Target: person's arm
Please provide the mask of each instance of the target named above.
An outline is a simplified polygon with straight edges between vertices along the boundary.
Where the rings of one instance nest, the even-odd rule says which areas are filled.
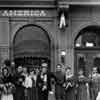
[[[39,76],[38,74],[36,82],[36,87],[40,89],[42,88],[42,83],[40,78],[40,74]]]

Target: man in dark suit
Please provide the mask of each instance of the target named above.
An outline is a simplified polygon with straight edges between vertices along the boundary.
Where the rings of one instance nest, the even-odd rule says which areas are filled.
[[[16,89],[16,91],[14,95],[14,99],[17,100],[24,100],[24,88],[23,83],[25,79],[25,78],[22,74],[23,70],[22,66],[18,66],[16,74],[14,77],[14,82]]]
[[[65,80],[65,76],[63,72],[62,71],[62,65],[60,64],[59,63],[56,67],[56,74],[55,72],[56,79],[55,92],[56,100],[64,100],[65,95],[63,94],[65,94],[63,85],[64,85]]]
[[[42,63],[41,67],[42,67],[41,73],[38,75],[37,80],[38,96],[38,100],[48,100],[48,94],[50,90],[51,92],[51,86],[50,82],[51,78],[53,75],[52,74],[48,72],[47,67],[48,69],[48,64],[46,63]]]

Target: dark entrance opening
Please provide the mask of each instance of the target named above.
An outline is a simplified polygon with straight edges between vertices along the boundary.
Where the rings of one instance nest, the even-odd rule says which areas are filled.
[[[76,61],[75,66],[76,73],[77,75],[78,71],[80,68],[84,70],[85,75],[88,76],[90,75],[93,67],[97,67],[99,72],[100,72],[100,33],[99,35],[100,31],[100,26],[89,26],[85,28],[80,31],[75,40],[75,63]]]
[[[50,69],[50,54],[51,56],[50,51],[51,53],[50,48],[50,39],[47,32],[42,28],[38,26],[34,25],[28,25],[24,26],[17,31],[15,37],[14,36],[13,47],[13,54],[16,65],[16,66],[20,65],[28,67],[34,67],[32,68],[39,67],[40,67],[41,63],[43,62],[47,62],[49,64],[49,68],[47,69]]]

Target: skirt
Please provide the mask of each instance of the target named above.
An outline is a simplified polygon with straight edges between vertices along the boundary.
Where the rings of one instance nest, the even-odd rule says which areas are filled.
[[[2,94],[1,96],[1,100],[13,100],[13,94]]]
[[[100,92],[98,92],[98,96],[97,94],[96,100],[100,100]]]

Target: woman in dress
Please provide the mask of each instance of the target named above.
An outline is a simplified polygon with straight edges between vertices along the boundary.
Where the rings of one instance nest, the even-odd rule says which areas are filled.
[[[13,93],[15,89],[15,87],[12,81],[12,76],[11,76],[7,67],[5,67],[4,69],[3,67],[2,74],[2,89],[1,100],[13,100],[14,98],[13,97]]]
[[[88,82],[89,84],[89,79],[85,77],[82,69],[80,69],[79,72],[77,83],[77,100],[90,100],[89,86],[89,85]]]
[[[98,72],[97,67],[93,67],[92,70],[92,72],[90,76],[89,77],[91,81],[90,84],[90,96],[91,100],[100,100],[100,74]]]
[[[32,80],[30,75],[26,67],[23,69],[24,74],[23,72],[23,74],[25,77],[25,81],[23,83],[24,88],[25,86],[25,100],[32,100],[31,92],[32,88]]]
[[[37,74],[36,70],[31,70],[30,72],[30,76],[32,80],[32,85],[31,96],[32,100],[37,100],[37,96],[38,98],[37,93],[37,89],[36,85],[37,79]]]
[[[76,98],[75,90],[76,88],[76,80],[71,71],[71,68],[69,67],[66,68],[65,77],[65,82],[64,86],[65,88],[65,100],[75,100]]]

